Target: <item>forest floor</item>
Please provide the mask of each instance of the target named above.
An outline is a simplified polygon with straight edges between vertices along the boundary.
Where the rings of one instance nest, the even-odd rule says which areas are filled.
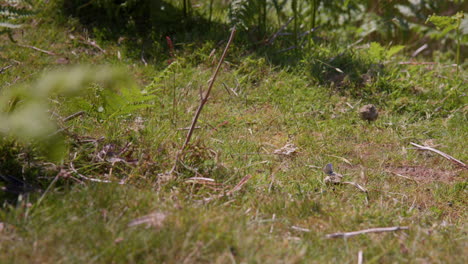
[[[468,137],[466,87],[466,71],[457,72],[449,59],[424,65],[403,55],[375,58],[369,46],[356,47],[350,56],[344,44],[324,43],[318,48],[327,64],[305,59],[290,64],[272,63],[267,56],[246,50],[235,44],[230,49],[207,102],[201,113],[191,142],[182,154],[178,154],[200,101],[200,91],[206,89],[230,33],[226,31],[222,44],[211,41],[195,47],[176,48],[169,61],[162,60],[154,64],[131,54],[116,42],[96,42],[81,28],[72,23],[62,26],[43,18],[37,18],[13,35],[14,43],[5,35],[0,36],[0,92],[19,86],[33,87],[44,73],[76,65],[111,65],[121,69],[136,81],[134,90],[122,85],[110,94],[99,84],[88,86],[74,98],[54,94],[50,99],[50,115],[57,123],[67,145],[65,157],[59,162],[50,162],[35,150],[7,139],[2,139],[3,174],[8,159],[23,172],[43,180],[31,183],[25,194],[6,196],[0,214],[0,263],[357,263],[360,253],[366,263],[467,263],[467,169],[431,151],[418,150],[411,143],[432,147],[463,161],[468,160],[466,144]],[[386,227],[401,227],[394,231],[360,234],[355,236],[330,238],[329,234]],[[372,123],[360,119],[359,108],[372,102],[378,110],[380,116]],[[343,178],[340,184],[327,184],[324,179],[328,176],[322,169],[329,162]],[[172,177],[167,177],[177,157],[179,161]],[[358,81],[347,72],[362,73]],[[361,189],[343,182],[355,182]]]

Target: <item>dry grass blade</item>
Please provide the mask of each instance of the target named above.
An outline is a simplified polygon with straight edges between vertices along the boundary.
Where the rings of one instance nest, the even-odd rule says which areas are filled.
[[[395,226],[397,227],[392,227],[374,228],[368,229],[350,232],[341,232],[329,234],[326,235],[326,238],[346,238],[362,234],[372,233],[391,232],[393,231],[406,230],[410,228],[406,226],[401,227],[399,226]]]
[[[162,227],[164,221],[167,216],[166,214],[160,212],[156,212],[151,214],[135,219],[128,224],[129,227],[138,226],[136,225],[146,224],[148,228],[150,226],[158,228]]]
[[[468,167],[466,164],[459,160],[443,152],[438,150],[431,147],[419,145],[415,143],[411,142],[409,143],[417,148],[417,149],[422,150],[426,150],[434,152],[444,157],[449,160],[465,169],[468,169]]]
[[[225,194],[227,195],[231,195],[235,192],[240,190],[243,186],[244,185],[250,180],[252,176],[251,175],[247,175],[243,178],[242,178],[240,182],[232,189]]]
[[[245,177],[240,180],[238,184],[225,194],[217,195],[207,198],[206,198],[202,201],[207,202],[212,201],[212,200],[226,196],[230,196],[231,195],[235,192],[240,190],[251,178],[253,176],[249,175],[246,175]]]
[[[396,176],[410,180],[415,182],[418,183],[418,181],[416,181],[416,180],[412,178],[398,173],[388,170],[386,171]]]

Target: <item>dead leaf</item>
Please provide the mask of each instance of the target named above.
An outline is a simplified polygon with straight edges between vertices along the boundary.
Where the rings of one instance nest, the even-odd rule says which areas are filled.
[[[281,155],[289,156],[293,155],[297,153],[297,149],[298,149],[295,145],[291,143],[287,143],[286,145],[279,149],[276,149],[274,152],[274,154]]]

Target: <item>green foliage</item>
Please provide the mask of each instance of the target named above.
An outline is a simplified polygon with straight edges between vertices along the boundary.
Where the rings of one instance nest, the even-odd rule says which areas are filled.
[[[143,109],[154,107],[155,105],[151,103],[157,96],[152,94],[152,91],[147,89],[142,90],[133,84],[128,84],[126,85],[120,85],[113,89],[97,85],[94,85],[85,91],[85,95],[79,97],[71,100],[76,102],[79,108],[83,109],[92,115],[97,117],[101,120],[109,121],[129,116]]]
[[[460,65],[460,58],[461,38],[461,34],[460,30],[461,22],[464,17],[464,13],[462,12],[458,12],[458,13],[454,15],[449,17],[447,16],[438,16],[434,15],[430,16],[429,17],[426,22],[430,22],[434,24],[438,29],[438,30],[442,30],[441,35],[443,36],[447,35],[450,31],[455,30],[456,32],[457,44],[456,61],[457,65]],[[457,66],[457,72],[459,71]]]
[[[267,0],[235,0],[231,2],[228,15],[231,24],[239,27],[249,31],[256,31],[261,36],[266,33],[267,25]]]
[[[464,17],[464,13],[462,12],[458,12],[458,13],[452,16],[438,16],[434,14],[434,15],[429,16],[425,23],[430,22],[434,24],[437,28],[439,30],[441,30],[443,35],[445,35],[449,32],[453,30],[457,30],[460,28],[461,22]]]
[[[196,129],[194,140],[180,156],[181,162],[177,181],[166,177],[199,103],[201,91],[206,87],[223,45],[218,40],[226,38],[227,26],[214,27],[220,34],[169,31],[177,49],[172,63],[168,65],[164,49],[152,50],[162,59],[147,65],[141,62],[141,47],[134,49],[135,59],[129,57],[122,43],[98,42],[107,52],[97,54],[92,46],[75,41],[87,32],[75,23],[73,29],[66,25],[42,22],[25,27],[21,42],[68,56],[71,63],[111,63],[120,65],[139,79],[145,88],[141,90],[119,71],[113,73],[97,68],[63,71],[43,78],[30,86],[12,87],[18,76],[23,84],[44,69],[52,68],[57,57],[8,43],[1,51],[2,59],[22,61],[1,72],[2,92],[11,99],[1,101],[2,117],[8,117],[35,101],[42,102],[35,112],[46,113],[28,122],[33,126],[39,120],[50,121],[52,112],[64,117],[85,109],[86,115],[59,124],[66,130],[69,156],[60,164],[45,163],[24,150],[19,140],[9,141],[15,135],[8,133],[0,141],[0,192],[6,189],[5,175],[23,180],[35,175],[44,191],[38,203],[34,195],[17,196],[0,211],[0,263],[79,263],[339,263],[356,262],[361,250],[367,263],[391,263],[432,262],[465,263],[466,172],[439,155],[413,150],[409,141],[430,145],[463,161],[467,160],[466,140],[467,136],[466,75],[453,75],[452,57],[445,54],[423,59],[438,63],[420,64],[403,54],[398,26],[386,28],[382,18],[391,14],[394,2],[406,5],[408,1],[306,1],[318,3],[315,22],[322,27],[313,33],[311,46],[301,37],[297,52],[280,50],[292,46],[293,24],[287,27],[272,45],[248,45],[238,40],[231,49]],[[409,226],[409,230],[392,233],[366,234],[343,240],[326,238],[326,234],[387,226]],[[359,183],[368,190],[367,195],[351,185],[328,185],[323,183],[324,175],[320,168],[330,162],[346,181]],[[298,36],[311,27],[310,10],[301,9],[307,2],[297,0]],[[293,15],[290,1],[277,1],[281,17],[271,8],[268,18],[281,20],[278,27]],[[373,124],[361,120],[358,112],[362,105],[374,103],[380,116]],[[370,18],[379,27],[370,33],[357,31],[362,22]],[[288,142],[298,149],[292,156],[274,154]],[[206,1],[194,1],[194,12],[203,8]],[[398,51],[399,58],[415,65],[400,64],[393,58]],[[53,128],[46,131],[46,136],[58,131],[54,121],[49,123]],[[247,175],[253,176],[243,186],[237,184]],[[129,226],[136,219],[148,222],[141,225]],[[122,181],[123,185],[89,180]],[[137,45],[140,37],[126,35]],[[419,1],[432,4],[451,1]],[[72,30],[75,42],[67,38]],[[185,180],[193,175],[204,178]],[[24,125],[23,130],[36,130]],[[57,176],[58,183],[49,184]],[[252,20],[254,29],[259,20]],[[87,0],[80,3],[99,3]]]
[[[64,70],[60,70],[45,74],[37,81],[31,85],[24,85],[7,89],[1,94],[0,101],[1,108],[0,111],[0,132],[5,136],[12,136],[24,143],[33,141],[38,142],[46,151],[44,152],[54,159],[60,159],[63,152],[63,143],[56,132],[57,128],[53,120],[49,111],[49,98],[56,95],[69,96],[73,96],[79,94],[86,87],[94,83],[99,83],[108,89],[114,89],[129,84],[128,77],[120,71],[107,68],[76,67]]]
[[[30,1],[24,0],[5,0],[0,6],[0,35],[5,34],[9,36],[10,40],[14,42],[13,36],[12,34],[13,30],[18,29],[22,27],[20,20],[35,13],[32,10]]]
[[[387,49],[386,49],[376,42],[371,42],[370,45],[368,52],[370,60],[374,62],[375,63],[381,62],[385,60],[388,60],[397,53],[402,50],[406,46],[400,45],[392,46],[391,48]]]

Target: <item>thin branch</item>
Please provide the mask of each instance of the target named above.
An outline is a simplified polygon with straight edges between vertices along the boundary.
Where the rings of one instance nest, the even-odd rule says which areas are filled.
[[[7,65],[7,66],[0,68],[0,73],[2,73],[8,69],[14,66],[15,65]]]
[[[84,114],[85,114],[85,111],[81,111],[77,112],[69,116],[64,118],[63,121],[66,122],[71,120]]]
[[[209,81],[209,85],[205,95],[201,99],[200,104],[194,116],[189,130],[187,136],[183,145],[177,154],[174,165],[170,172],[171,175],[176,169],[180,153],[186,148],[191,138],[196,127],[197,122],[201,112],[208,99],[213,86],[219,71],[222,65],[227,54],[227,52],[234,38],[237,29],[233,26],[230,37],[221,57],[215,71],[213,75]]]
[[[357,188],[363,192],[366,193],[368,192],[367,189],[366,189],[360,185],[354,182],[342,182],[342,184],[347,184],[355,186]]]
[[[347,238],[353,236],[359,235],[361,234],[374,233],[389,232],[403,230],[407,230],[410,228],[406,226],[401,227],[399,226],[395,226],[397,227],[392,227],[374,228],[368,229],[350,232],[341,232],[329,234],[326,235],[326,238]]]
[[[229,40],[221,57],[217,67],[211,79],[210,78],[210,83],[207,91],[200,103],[200,104],[193,118],[192,123],[191,125],[185,141],[181,149],[184,150],[190,141],[201,111],[208,100],[211,91],[219,71],[224,60],[227,54],[227,52],[234,38],[236,32],[236,28],[234,27],[231,32],[231,34]]]
[[[52,52],[38,48],[34,46],[19,44],[18,45],[18,46],[26,48],[34,49],[34,50],[50,55],[55,56],[56,54]]]
[[[431,147],[419,145],[415,143],[411,142],[409,143],[417,148],[417,149],[422,150],[426,150],[434,152],[440,155],[458,165],[465,169],[468,169],[468,167],[466,164],[459,160],[443,152],[438,150]]]
[[[89,39],[87,39],[86,44],[90,45],[90,46],[94,47],[103,53],[106,53],[106,51],[99,46],[96,42],[96,41]]]
[[[363,262],[363,252],[361,249],[358,253],[358,264],[362,264]]]
[[[291,17],[272,37],[268,40],[267,44],[270,45],[271,45],[283,30],[293,21],[294,17]]]
[[[311,230],[309,229],[296,226],[292,226],[291,229],[302,232],[311,232]]]

